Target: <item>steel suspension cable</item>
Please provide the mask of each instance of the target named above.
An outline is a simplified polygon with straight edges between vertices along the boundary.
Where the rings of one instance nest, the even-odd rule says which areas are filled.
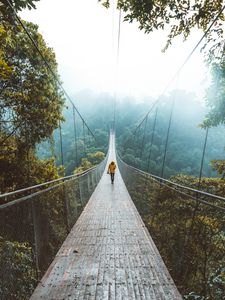
[[[159,99],[153,103],[150,109],[143,119],[142,120],[135,129],[133,134],[135,135],[137,130],[140,128],[138,127],[142,127],[141,126],[144,122],[145,120],[153,110],[158,103],[159,101]]]
[[[158,112],[158,108],[156,108],[155,116],[154,120],[152,133],[151,140],[150,149],[148,159],[147,168],[147,172],[149,172],[150,164],[151,156],[152,152],[152,148],[154,137],[156,125],[157,116]]]
[[[171,84],[177,77],[186,64],[190,59],[199,46],[203,40],[207,35],[210,31],[212,27],[216,22],[221,14],[224,10],[225,8],[225,4],[220,10],[208,28],[190,53],[179,68],[178,69],[172,78],[168,83],[161,93],[157,100],[155,101],[150,109],[147,113],[144,118],[141,122],[137,127],[139,127],[144,121],[147,116],[152,110],[155,106],[160,100],[160,98],[166,91]],[[136,132],[136,129],[135,130]]]
[[[135,151],[135,156],[139,157],[138,156],[138,154],[139,150],[138,152],[139,148],[139,140],[140,134],[139,134],[141,130],[141,129],[140,127],[137,133],[137,135],[134,135],[134,139],[135,147],[136,148]]]
[[[114,102],[113,103],[113,128],[115,131],[116,114],[116,103],[117,99],[118,77],[119,59],[120,49],[120,45],[121,27],[121,21],[122,13],[120,8],[119,15],[119,21],[117,37],[117,49],[116,64],[115,81],[116,84],[115,85]]]
[[[63,150],[63,146],[62,133],[61,122],[59,122],[59,130],[60,142],[60,146],[61,160],[61,165],[64,166],[64,159]]]
[[[91,144],[91,137],[88,131],[87,135],[88,133],[88,141],[90,147]]]
[[[173,100],[171,108],[169,120],[167,132],[165,147],[164,153],[162,166],[161,175],[162,179],[164,176],[164,170],[166,158],[168,143],[169,139],[170,131],[172,120],[173,111],[174,107],[174,100]]]
[[[86,144],[85,146],[86,142],[85,133],[85,129],[84,122],[82,122],[83,132],[83,146],[84,156],[86,156]]]
[[[76,121],[75,110],[73,106],[73,119],[74,131],[74,135],[75,151],[76,167],[78,167],[78,156],[77,141],[77,136]]]
[[[0,141],[3,146],[4,146],[5,142],[20,128],[24,123],[22,120],[13,130],[12,132],[7,135],[4,139],[5,140]]]
[[[66,91],[62,85],[62,84],[58,78],[58,77],[52,69],[50,65],[39,48],[37,44],[25,26],[22,21],[17,14],[17,13],[12,4],[9,0],[6,0],[9,6],[12,10],[15,17],[25,32],[29,38],[34,47],[37,51],[41,57],[51,74],[58,84],[61,89],[64,93],[67,98],[74,108],[81,119],[84,123],[87,128],[95,140],[95,137],[93,133],[87,124],[77,108]]]
[[[201,162],[199,175],[198,188],[199,189],[200,189],[201,179],[202,181],[202,176],[204,161],[205,154],[207,143],[209,128],[208,126],[206,129],[206,132],[204,142],[202,157]]]
[[[145,143],[146,131],[148,120],[148,116],[145,121],[144,130],[143,137],[141,145],[140,160],[140,164],[141,162],[144,150]]]
[[[188,192],[186,193],[184,194],[186,195],[191,198],[196,200],[198,202],[204,202],[200,200],[198,196],[192,196],[192,193],[195,193],[200,195],[203,197],[209,197],[216,200],[222,200],[225,204],[225,198],[217,195],[195,189],[190,187],[184,186],[182,185],[167,179],[151,174],[147,173],[128,164],[121,159],[122,158],[118,156],[118,157],[120,161],[121,162],[130,169],[139,174],[142,175],[146,176],[160,183],[160,185],[165,185],[169,188],[173,189],[177,192],[183,194],[185,193],[181,192],[181,190],[185,190]],[[210,207],[211,206],[225,210],[225,208],[224,207],[220,207],[209,203]],[[208,201],[203,203],[207,203],[208,205]]]
[[[203,169],[204,165],[205,151],[206,151],[208,135],[209,131],[209,126],[207,126],[205,136],[203,149],[201,162],[199,174],[198,189],[200,189],[202,178]],[[224,41],[224,44],[221,46],[222,50],[222,55],[221,55],[219,67],[222,62],[224,57],[225,43]],[[217,95],[219,82],[220,76],[219,72],[217,73],[216,82],[216,97]],[[220,48],[219,53],[221,50]]]

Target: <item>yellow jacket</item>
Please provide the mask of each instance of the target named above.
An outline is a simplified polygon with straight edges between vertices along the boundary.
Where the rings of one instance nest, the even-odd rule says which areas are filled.
[[[111,162],[108,167],[108,172],[111,173],[115,173],[116,166],[115,162]]]

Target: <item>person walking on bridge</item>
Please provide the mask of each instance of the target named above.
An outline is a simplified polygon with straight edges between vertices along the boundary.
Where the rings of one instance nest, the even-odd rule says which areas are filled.
[[[108,169],[108,174],[110,174],[111,178],[111,183],[113,184],[114,183],[114,179],[116,167],[116,165],[114,161],[113,161],[109,164]]]

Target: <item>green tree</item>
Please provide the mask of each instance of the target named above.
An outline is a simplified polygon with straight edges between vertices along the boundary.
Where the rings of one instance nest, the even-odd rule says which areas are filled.
[[[0,178],[0,189],[1,193],[7,192],[23,187],[30,185],[40,184],[40,183],[59,178],[58,171],[54,159],[50,158],[50,159],[41,160],[36,157],[34,149],[31,148],[25,152],[22,151],[18,152],[18,143],[15,137],[10,137],[1,148],[0,155],[0,167],[1,171]]]
[[[207,106],[209,107],[209,111],[204,121],[203,122],[202,127],[211,127],[216,126],[220,124],[225,124],[225,62],[223,61],[219,63],[214,63],[212,67],[212,81],[210,86],[207,91],[205,98]]]
[[[98,152],[88,154],[88,160],[93,164],[91,165],[96,165],[100,163],[104,159],[105,155],[103,152],[99,151],[96,151]]]
[[[82,173],[83,172],[93,167],[92,163],[86,158],[82,158],[81,161],[81,165],[77,168],[75,169],[74,174]]]
[[[0,38],[1,42],[0,55],[0,73],[1,83],[4,84],[4,82],[8,80],[11,76],[13,72],[13,70],[12,66],[8,65],[4,58],[4,52],[3,50],[5,46],[6,48],[6,42],[7,42],[6,38],[7,36],[7,32],[3,25],[0,25]]]
[[[210,0],[206,1],[198,0],[192,1],[186,0],[182,1],[170,0],[117,0],[117,8],[122,10],[125,13],[124,20],[130,22],[137,21],[139,25],[139,29],[144,30],[146,34],[156,30],[170,29],[164,51],[171,45],[174,38],[180,35],[186,40],[193,30],[195,28],[202,30],[205,34],[212,21],[218,16],[218,19],[215,23],[213,29],[207,32],[206,41],[203,47],[206,51],[207,55],[206,56],[208,63],[212,64],[213,80],[212,84],[207,93],[206,100],[207,103],[210,108],[210,112],[207,116],[207,120],[204,121],[204,126],[215,126],[221,123],[225,123],[224,78],[224,64],[219,63],[221,55],[224,56],[224,42],[223,23],[225,19],[223,11],[224,5],[223,0]],[[110,0],[98,0],[107,8],[110,6]]]
[[[57,80],[53,76],[31,43],[27,35],[19,25],[12,25],[5,20],[3,25],[0,26],[0,113],[0,133],[1,151],[0,155],[1,181],[5,181],[1,188],[7,189],[8,187],[13,188],[23,186],[27,186],[32,177],[30,173],[28,177],[29,170],[33,164],[34,170],[39,169],[40,165],[38,161],[35,157],[35,148],[36,144],[50,137],[54,129],[58,127],[58,122],[63,120],[62,115],[62,110],[64,99],[59,89]],[[42,37],[38,32],[38,27],[31,23],[25,23],[27,29],[48,62],[55,74],[57,74],[57,65],[53,51],[46,44]],[[37,181],[38,173],[37,171],[34,178],[34,183],[42,179],[47,180],[52,179],[52,176],[43,178],[43,172],[39,172],[40,179]],[[55,178],[57,173],[55,168],[53,177]],[[19,178],[23,177],[23,182]]]
[[[94,153],[89,153],[87,157],[88,158],[83,158],[81,159],[81,163],[79,167],[75,169],[74,174],[80,173],[89,169],[98,164],[104,159],[105,155],[103,152],[99,151],[98,151]]]
[[[122,10],[125,14],[124,20],[130,22],[137,21],[140,29],[145,31],[147,33],[160,29],[164,29],[170,26],[170,30],[165,48],[166,49],[171,43],[174,37],[182,34],[185,40],[190,34],[193,28],[197,28],[206,31],[209,25],[214,19],[222,8],[223,4],[223,0],[212,0],[204,1],[198,0],[192,1],[186,0],[182,1],[170,0],[117,0],[117,8]],[[224,21],[224,16],[221,12],[218,21],[213,32],[208,35],[208,43],[214,40],[212,49],[214,53],[216,48],[220,46],[223,39],[222,21]],[[110,0],[99,0],[104,6],[109,7],[110,3]]]
[[[33,256],[31,247],[27,243],[23,243],[6,241],[0,236],[0,260],[1,264],[0,273],[1,278],[0,287],[0,299],[28,299],[32,292],[36,284],[36,278],[35,269],[33,263]],[[18,280],[11,280],[15,277]]]
[[[35,2],[37,2],[40,0],[0,0],[0,17],[5,17],[3,18],[8,20],[6,21],[13,22],[14,20],[12,11],[12,7],[14,8],[16,12],[26,8],[31,9],[36,8],[35,6]]]
[[[209,127],[213,127],[217,126],[221,124],[225,125],[225,63],[223,59],[220,63],[214,63],[212,67],[212,81],[210,86],[207,91],[205,98],[209,111],[206,116],[201,126],[204,128]],[[210,163],[213,165],[213,169],[216,170],[219,175],[222,175],[223,180],[225,177],[225,160],[214,160]]]
[[[225,179],[225,160],[214,160],[212,161],[211,162],[211,163],[213,167],[214,171],[215,169],[219,175],[222,175],[222,179]]]
[[[4,47],[1,46],[1,51],[4,53],[3,57],[7,64],[13,68],[13,74],[10,79],[3,83],[3,88],[0,97],[1,104],[2,102],[0,115],[8,121],[12,121],[13,127],[16,128],[18,127],[17,134],[21,141],[25,142],[32,146],[39,142],[43,139],[49,137],[54,129],[58,127],[58,123],[61,118],[62,121],[61,113],[63,102],[63,98],[58,86],[57,82],[31,43],[28,37],[20,27],[7,29],[7,41]],[[30,34],[37,44],[54,72],[57,73],[57,65],[53,51],[47,47],[42,37],[38,32],[38,27],[31,23],[25,23]],[[7,124],[4,129],[7,131]]]

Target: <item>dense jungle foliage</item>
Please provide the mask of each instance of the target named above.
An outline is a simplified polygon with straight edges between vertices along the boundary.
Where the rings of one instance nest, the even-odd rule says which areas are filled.
[[[79,99],[79,103],[83,103],[79,107],[80,111],[82,111],[86,117],[89,125],[95,137],[95,139],[88,130],[84,128],[81,120],[75,114],[75,130],[74,127],[74,122],[73,111],[69,103],[67,103],[63,113],[65,121],[61,124],[62,132],[62,151],[65,171],[65,175],[71,175],[71,174],[83,171],[96,165],[102,161],[107,153],[109,133],[110,128],[104,112],[104,109],[97,105],[97,109],[102,110],[104,117],[98,116],[99,115],[98,111],[93,109],[90,114],[88,107],[93,107],[93,102],[90,102],[89,96],[85,93],[81,96],[73,98]],[[53,134],[54,137],[37,146],[37,154],[39,158],[43,159],[55,157],[57,166],[62,164],[60,133],[58,128]],[[84,108],[86,104],[88,108]]]
[[[225,242],[224,235],[224,228],[225,220],[223,211],[195,200],[190,196],[179,193],[161,184],[147,175],[141,174],[134,169],[125,165],[124,163],[120,163],[120,169],[130,194],[166,265],[184,299],[195,300],[193,299],[222,300],[225,294],[224,281],[225,283],[225,270],[224,266],[225,262],[224,253]],[[220,201],[216,200],[213,204],[221,205]],[[225,193],[225,184],[221,192]]]
[[[9,12],[8,18],[1,19],[0,28],[0,138],[1,145],[0,154],[0,190],[1,194],[59,178],[66,173],[81,172],[98,164],[104,159],[105,155],[101,150],[105,151],[108,137],[107,131],[103,134],[97,131],[98,145],[87,134],[86,142],[81,134],[86,128],[76,122],[77,137],[76,142],[77,146],[76,153],[74,153],[74,145],[70,145],[71,132],[64,121],[63,112],[65,99],[58,85],[57,65],[53,50],[48,47],[40,34],[36,25],[27,22],[23,23],[33,40],[37,44],[55,75],[51,72],[35,49],[21,25]],[[97,183],[100,173],[94,170],[76,180],[65,183],[63,189],[60,185],[53,188],[50,192],[35,196],[30,200],[0,210],[0,299],[28,299],[40,277],[49,265],[66,236],[70,227],[74,224],[94,189]],[[70,151],[64,150],[65,166],[62,166],[61,153],[54,153],[53,148],[54,133],[61,123],[63,134],[63,143],[71,147]],[[50,140],[50,154],[44,156],[38,153],[38,148]],[[17,198],[13,195],[11,198],[1,198],[0,205]],[[66,109],[65,118],[72,118],[70,114],[72,110]],[[56,139],[56,148],[60,149],[60,141]],[[16,197],[28,196],[25,192]],[[0,14],[4,9],[0,5]],[[33,1],[26,2],[32,6]]]
[[[59,177],[58,171],[53,158],[41,161],[36,155],[36,145],[52,135],[53,130],[58,127],[59,122],[63,120],[62,113],[64,99],[58,87],[57,81],[37,54],[27,35],[22,28],[16,21],[11,12],[0,3],[0,13],[1,17],[0,30],[0,141],[1,145],[0,154],[0,192],[4,193],[54,179]],[[14,206],[9,209],[2,209],[0,220],[1,229],[0,236],[0,299],[27,299],[37,282],[37,272],[34,260],[36,254],[34,250],[34,219],[32,219],[32,212],[31,205],[26,203],[19,206]],[[46,44],[39,32],[37,26],[31,23],[25,22],[24,23],[32,38],[39,46],[57,77],[57,65],[54,53]],[[1,205],[8,199],[1,198]],[[57,208],[57,202],[54,202],[53,208]],[[26,2],[31,6],[33,1]],[[22,6],[26,3],[18,1]],[[3,11],[5,19],[2,18]]]
[[[56,178],[58,175],[54,163],[51,159],[45,162],[38,160],[35,154],[35,148],[38,143],[49,137],[62,119],[62,111],[64,100],[59,88],[56,80],[36,52],[28,37],[19,25],[15,26],[6,21],[0,24],[0,65],[1,87],[0,99],[1,103],[0,110],[0,138],[1,142],[0,165],[1,170],[0,179],[1,193],[35,184],[47,180]],[[27,28],[33,38],[45,54],[51,68],[57,73],[57,65],[53,51],[47,47],[41,35],[38,33],[37,26],[31,23],[26,23]]]
[[[200,126],[204,117],[205,112],[203,106],[199,103],[195,101],[194,96],[183,91],[175,91],[167,97],[162,98],[161,104],[152,113],[149,117],[136,132],[130,126],[126,128],[117,135],[122,158],[128,163],[133,166],[149,172],[155,175],[161,176],[163,171],[163,177],[169,178],[171,176],[180,173],[193,176],[199,176],[205,138],[206,134],[206,130]],[[203,176],[210,177],[218,176],[212,168],[216,169],[222,174],[222,169],[219,171],[219,161],[222,165],[224,156],[224,143],[223,126],[217,126],[209,129],[203,168]],[[172,116],[166,152],[164,170],[162,168],[169,123],[171,117]],[[133,120],[137,120],[137,124],[141,120],[134,116]],[[172,115],[171,114],[172,104],[173,108]],[[210,162],[213,161],[213,168]]]
[[[204,105],[198,102],[195,95],[181,90],[177,90],[161,98],[157,111],[157,117],[153,137],[153,129],[156,109],[151,113],[147,121],[147,124],[143,123],[136,135],[133,134],[135,129],[151,106],[155,99],[143,99],[125,98],[117,103],[116,122],[116,129],[117,145],[122,158],[129,164],[133,166],[149,172],[155,175],[161,175],[164,152],[169,120],[173,101],[174,105],[165,164],[164,177],[168,178],[179,173],[198,177],[199,175],[206,130],[203,124],[207,110]],[[74,96],[74,99],[79,99],[79,108],[87,117],[96,137],[97,143],[94,144],[94,140],[86,135],[87,148],[89,153],[94,153],[98,151],[107,153],[108,135],[109,129],[113,120],[112,112],[113,102],[113,98],[108,94],[97,95],[89,91],[84,91]],[[223,126],[210,127],[209,131],[205,155],[203,171],[203,176],[208,177],[218,177],[217,171],[223,176],[222,166],[221,166],[224,156],[224,141]],[[74,150],[74,139],[73,122],[70,109],[64,111],[66,122],[62,125],[63,131],[65,165],[68,165],[66,174],[70,174],[69,165],[71,162],[70,170],[73,170],[76,165]],[[79,164],[84,156],[85,149],[83,141],[83,133],[81,124],[78,123],[79,132],[78,143],[80,155],[78,156]],[[49,144],[39,147],[39,156],[50,155]],[[57,131],[55,134],[56,153],[59,145],[59,135]],[[151,156],[149,161],[150,148],[151,150]],[[59,152],[57,157],[61,158]]]
[[[172,191],[143,176],[124,170],[124,178],[131,196],[134,201],[176,284],[185,299],[222,300],[225,293],[224,286],[224,257],[223,253],[225,244],[223,232],[225,221],[221,210],[197,203],[193,199]],[[143,124],[136,136],[132,135],[137,124],[139,124],[152,102],[146,103],[146,100],[138,102],[131,98],[123,99],[117,106],[116,128],[117,144],[121,157],[130,165],[157,175],[161,175],[162,169],[162,161],[165,148],[165,143],[172,104],[174,99],[174,105],[165,166],[164,176],[179,184],[199,189],[199,175],[206,132],[204,124],[206,109],[203,104],[199,103],[193,94],[178,90],[161,99],[161,103],[158,107],[154,136],[152,141],[155,110],[150,116],[147,124]],[[222,125],[216,127],[210,127],[204,160],[200,189],[224,197],[225,193],[224,171],[224,129]],[[113,105],[113,99],[106,95],[102,98],[86,92],[86,97],[83,108],[89,116],[90,120],[95,120],[95,109],[102,108],[104,112],[99,117],[105,124],[112,122],[111,109]],[[219,201],[213,201],[214,204],[221,205]],[[150,148],[152,153],[148,164]],[[78,96],[82,98],[82,93]]]
[[[188,208],[172,195],[173,201],[169,198],[168,193],[162,190],[153,202],[149,203],[151,191],[145,193],[148,199],[141,197],[142,201],[137,202],[140,197],[139,191],[143,192],[143,184],[140,180],[136,180],[137,185],[133,185],[135,203],[153,237],[155,242],[178,286],[184,295],[189,295],[187,299],[196,299],[193,297],[204,297],[209,292],[218,299],[223,291],[221,287],[223,280],[223,271],[219,262],[214,265],[215,259],[210,253],[206,253],[207,261],[214,266],[205,274],[202,270],[204,257],[203,253],[204,245],[199,245],[199,249],[195,249],[194,245],[198,238],[207,238],[207,245],[218,258],[223,242],[219,237],[218,245],[213,245],[215,231],[211,226],[211,222],[220,226],[222,219],[218,220],[221,215],[213,214],[201,206],[201,213],[194,222],[195,228],[183,255],[183,262],[187,268],[181,270],[182,262],[176,262],[176,270],[171,269],[176,260],[176,253],[182,253],[184,238],[182,234],[191,230],[191,220],[193,213],[194,203],[190,201]],[[174,95],[180,100],[175,102],[174,110],[172,119],[171,134],[168,145],[168,156],[171,150],[171,156],[167,157],[165,174],[169,179],[172,174],[172,180],[187,185],[196,187],[198,183],[198,177],[205,133],[205,129],[198,126],[203,120],[205,113],[204,107],[194,99],[194,95],[181,91],[175,91],[166,98],[162,99],[162,103],[158,109],[158,114],[153,145],[156,150],[152,153],[150,173],[161,174],[161,162],[171,105],[171,100]],[[73,113],[69,107],[63,111],[65,121],[62,125],[64,160],[67,175],[73,173],[75,168],[77,172],[87,169],[102,159],[107,151],[108,137],[108,131],[112,122],[112,115],[113,99],[108,95],[96,95],[88,91],[84,91],[73,97],[80,100],[79,108],[88,118],[90,127],[98,138],[98,144],[85,132],[86,145],[84,141],[82,123],[77,122],[78,169],[74,144],[73,119],[67,117]],[[152,135],[152,129],[155,113],[150,117],[144,140],[145,141],[142,156],[140,154],[144,125],[138,134],[139,140],[129,141],[132,131],[144,116],[151,103],[142,101],[138,102],[131,98],[127,98],[117,104],[117,145],[124,160],[133,165],[146,171],[147,158]],[[43,198],[41,203],[40,220],[41,227],[39,233],[44,241],[41,247],[48,255],[48,259],[42,258],[43,272],[54,256],[56,250],[60,245],[66,235],[66,229],[64,205],[59,198],[63,199],[63,190],[57,190],[49,197]],[[201,187],[206,190],[224,196],[224,181],[217,177],[217,173],[213,171],[209,161],[224,158],[224,149],[223,128],[218,127],[211,129],[213,133],[209,137],[205,160]],[[32,216],[26,210],[20,212],[30,217],[22,226],[28,228],[28,237],[23,237],[20,242],[12,242],[13,249],[11,262],[17,252],[21,254],[20,262],[24,267],[29,265],[23,275],[22,280],[24,284],[29,282],[30,290],[21,291],[22,295],[29,295],[35,285],[36,275],[36,267],[33,262],[31,244],[26,244],[31,230],[27,225]],[[60,143],[58,128],[54,133],[55,143],[46,142],[38,145],[37,155],[42,159],[56,154],[57,162],[60,166],[60,153],[57,149]],[[79,185],[68,187],[76,196],[76,204],[72,203],[73,211],[81,211],[82,207]],[[165,201],[158,205],[159,195],[167,195]],[[189,249],[190,244],[193,248],[190,252],[195,257],[190,263]],[[169,234],[172,245],[164,246]],[[169,220],[171,224],[165,223],[169,209],[171,211]],[[178,221],[178,216],[182,216],[185,211],[185,220]],[[177,229],[181,227],[179,241],[177,241]],[[198,285],[194,284],[195,280],[202,282],[200,291]],[[3,249],[13,240],[9,240],[2,244]],[[8,264],[4,269],[14,274]],[[148,205],[150,205],[155,218],[149,213]],[[6,285],[7,291],[13,292],[12,287]],[[208,240],[208,234],[213,230],[213,236]],[[83,181],[83,188],[85,192],[87,181]],[[4,273],[4,282],[8,282],[8,277]],[[193,267],[199,261],[197,270]],[[18,225],[19,221],[15,220],[14,226]],[[192,276],[191,269],[197,272]],[[138,144],[138,150],[132,147]],[[180,113],[185,109],[185,116]],[[124,143],[130,146],[125,149]],[[2,258],[6,254],[3,250]],[[25,259],[25,252],[29,257]],[[27,274],[33,274],[30,278]],[[182,270],[182,277],[179,275]],[[28,259],[31,264],[27,264]],[[182,281],[177,280],[181,277]],[[12,218],[11,214],[7,215]],[[101,114],[97,113],[101,110]]]

